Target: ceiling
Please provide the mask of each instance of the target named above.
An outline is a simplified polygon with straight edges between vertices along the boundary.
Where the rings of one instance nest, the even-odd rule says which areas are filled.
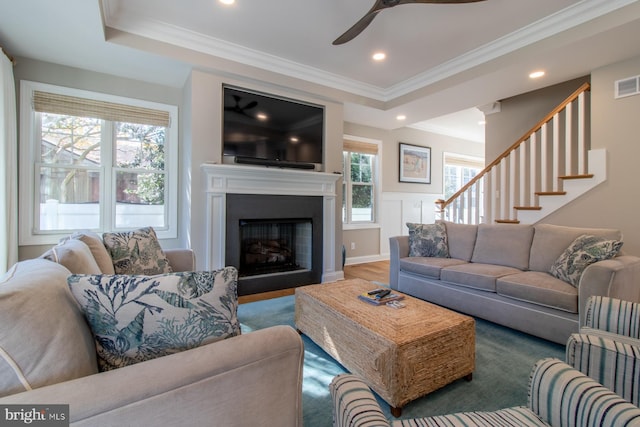
[[[458,5],[408,4],[381,11],[370,26],[352,41],[336,47],[331,43],[370,9],[375,0],[333,0],[311,1],[289,0],[237,0],[231,7],[214,0],[23,0],[0,3],[0,44],[15,57],[27,57],[182,88],[192,69],[218,72],[255,82],[266,77],[273,82],[344,103],[345,121],[387,129],[411,126],[442,133],[454,130],[464,139],[477,140],[483,132],[477,123],[479,111],[475,108],[507,97],[589,74],[594,68],[640,55],[640,2],[636,0],[494,0]],[[545,69],[546,77],[532,82],[527,76],[533,69]],[[386,61],[376,64],[370,56],[379,49],[387,53]],[[400,113],[407,117],[402,123],[395,118]]]

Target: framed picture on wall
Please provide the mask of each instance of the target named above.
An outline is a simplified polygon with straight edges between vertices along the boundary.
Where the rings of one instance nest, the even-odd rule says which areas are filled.
[[[399,181],[403,182],[431,184],[431,148],[427,147],[412,145],[404,143],[399,143]]]

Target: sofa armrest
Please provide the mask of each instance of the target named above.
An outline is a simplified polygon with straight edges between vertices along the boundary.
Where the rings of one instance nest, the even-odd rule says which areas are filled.
[[[332,400],[333,422],[333,427],[357,427],[361,426],[374,427],[389,427],[390,425],[369,387],[364,382],[354,375],[348,374],[343,374],[335,377],[330,384],[329,388]]]
[[[389,238],[390,248],[390,271],[389,284],[392,289],[398,289],[399,262],[400,258],[408,257],[409,251],[409,236],[396,236]]]
[[[635,345],[612,338],[586,333],[572,334],[567,341],[566,350],[566,360],[569,365],[587,375],[625,399],[637,406],[640,404],[640,340],[635,340]]]
[[[589,297],[594,296],[607,296],[634,302],[640,302],[640,257],[632,256],[619,256],[612,259],[599,261],[587,267],[583,273],[579,285],[579,300],[580,326],[585,324],[586,307]]]
[[[195,257],[195,253],[190,249],[179,248],[181,249],[163,249],[163,250],[167,257],[169,264],[174,272],[194,271],[196,264]]]
[[[638,425],[640,421],[640,409],[620,397],[584,374],[558,359],[542,359],[536,363],[531,373],[529,387],[529,408],[551,426],[573,426],[592,427],[621,425]]]
[[[168,356],[2,398],[0,404],[69,404],[71,426],[98,426],[151,425],[184,425],[186,420],[190,426],[220,425],[236,427],[255,426],[302,426],[302,395],[301,391],[304,348],[299,334],[290,326],[275,326],[227,339]]]

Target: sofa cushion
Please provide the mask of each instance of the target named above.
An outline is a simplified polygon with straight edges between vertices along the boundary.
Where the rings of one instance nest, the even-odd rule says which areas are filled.
[[[578,313],[578,294],[577,289],[569,284],[554,277],[547,273],[529,271],[525,272],[504,276],[496,280],[496,292],[501,295],[520,300],[561,310],[572,313]]]
[[[48,260],[62,265],[68,269],[72,274],[101,274],[100,268],[96,262],[88,246],[80,240],[70,239],[66,239],[43,254],[41,257]]]
[[[511,267],[521,270],[527,270],[529,265],[530,249],[534,231],[533,226],[529,225],[511,224],[480,224],[478,227],[477,237],[471,261],[479,263],[493,264]]]
[[[67,280],[74,296],[78,301],[91,327],[95,340],[99,366],[102,371],[113,369],[196,347],[239,334],[240,330],[237,314],[237,270],[232,266],[217,271],[172,273],[155,276],[105,275],[71,275]]]
[[[409,257],[415,257],[419,256],[428,257],[448,258],[449,254],[447,240],[447,235],[445,226],[442,222],[438,221],[433,224],[424,224],[406,223],[409,230]]]
[[[109,253],[114,266],[115,274],[139,275],[154,275],[172,272],[170,265],[167,258],[160,245],[153,227],[147,227],[127,232],[103,233],[103,242]]]
[[[622,240],[622,234],[619,230],[600,228],[588,228],[561,226],[549,224],[538,224],[534,226],[534,235],[531,247],[529,269],[535,271],[548,272],[553,264],[568,246],[579,236],[586,234],[602,237],[609,240]]]
[[[617,240],[607,240],[603,238],[591,235],[582,235],[575,239],[573,243],[562,253],[550,268],[550,273],[555,277],[577,287],[583,272],[590,265],[598,261],[609,259],[615,257],[618,253],[623,243]]]
[[[468,287],[492,292],[496,292],[496,279],[503,276],[520,272],[520,270],[510,267],[491,264],[475,263],[465,263],[444,268],[440,272],[441,280]]]
[[[102,238],[96,233],[89,231],[81,231],[79,232],[74,232],[71,236],[71,238],[84,242],[89,248],[96,262],[100,269],[100,272],[104,274],[115,274],[113,262],[109,253],[104,245]]]
[[[69,291],[66,280],[70,272],[63,266],[44,259],[33,259],[16,263],[0,280],[0,330],[0,397],[90,375],[98,372],[96,358],[95,346],[90,331],[76,302]]]
[[[458,224],[453,222],[445,221],[444,222],[446,229],[449,252],[450,257],[466,261],[470,261],[472,257],[477,235],[478,226],[471,224]]]
[[[450,258],[424,257],[406,257],[399,260],[400,268],[402,271],[409,272],[430,277],[436,279],[440,279],[440,273],[442,268],[460,264],[465,264],[466,262],[458,259]]]

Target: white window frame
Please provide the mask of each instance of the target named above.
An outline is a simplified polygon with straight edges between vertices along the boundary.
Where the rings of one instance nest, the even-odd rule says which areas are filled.
[[[170,123],[166,133],[165,154],[165,187],[167,191],[164,206],[167,227],[153,227],[159,239],[177,238],[178,192],[178,106],[171,105],[48,84],[22,80],[20,88],[20,148],[19,199],[19,245],[54,244],[74,230],[37,231],[35,213],[36,204],[40,203],[38,186],[39,180],[36,165],[39,161],[40,139],[37,115],[33,107],[33,92],[39,91],[127,105],[165,111],[169,113]],[[91,231],[99,232],[110,231],[124,231],[128,229],[115,227],[115,204],[112,199],[111,190],[115,184],[115,179],[107,184],[106,179],[101,179],[100,186],[101,195],[100,208],[100,227]],[[117,169],[111,165],[111,156],[107,155],[102,160],[101,172],[107,167]]]
[[[374,144],[377,146],[377,153],[372,169],[373,178],[372,183],[374,188],[373,195],[373,221],[360,221],[350,222],[351,202],[350,170],[346,169],[343,178],[345,185],[345,191],[343,195],[345,202],[347,212],[346,221],[343,220],[342,228],[345,230],[379,228],[379,216],[381,196],[382,168],[382,158],[381,153],[382,141],[349,135],[344,135],[343,139]],[[345,153],[349,151],[343,149],[342,153],[344,162],[346,158]]]

